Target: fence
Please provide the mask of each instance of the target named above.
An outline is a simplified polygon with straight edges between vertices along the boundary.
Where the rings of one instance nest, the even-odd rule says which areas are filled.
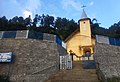
[[[99,43],[103,43],[112,45],[119,46],[120,46],[120,39],[108,37],[106,36],[96,35],[96,41]]]
[[[120,46],[120,39],[113,38],[109,38],[109,44],[113,45]]]
[[[72,57],[69,55],[65,55],[67,56],[60,56],[60,69],[72,69]]]
[[[89,56],[90,57],[86,56],[83,56],[82,59],[82,67],[85,69],[95,69],[96,67],[96,63],[94,59],[93,55]]]

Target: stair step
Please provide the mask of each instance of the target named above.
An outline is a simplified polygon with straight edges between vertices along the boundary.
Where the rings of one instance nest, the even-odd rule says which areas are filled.
[[[84,79],[80,79],[78,80],[52,80],[49,82],[100,82],[97,80],[90,80]]]
[[[44,82],[100,82],[98,79],[96,72],[96,69],[83,69],[82,67],[82,63],[80,62],[73,62],[73,69],[71,70],[61,70],[57,73],[51,77],[46,81]]]

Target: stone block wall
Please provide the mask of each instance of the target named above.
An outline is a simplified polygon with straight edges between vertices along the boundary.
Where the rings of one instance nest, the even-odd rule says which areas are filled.
[[[55,42],[65,48],[66,48],[66,44],[56,35],[45,33],[35,31],[29,30],[21,30],[17,31],[0,31],[0,39],[12,39],[10,38],[15,39],[33,39],[47,41]]]
[[[106,36],[96,35],[96,40],[98,43],[102,43],[109,44],[109,37]]]
[[[99,43],[110,44],[108,45],[120,46],[120,39],[116,38],[114,38],[106,36],[96,35],[96,42]]]
[[[97,70],[101,71],[102,75],[102,77],[103,77],[105,82],[110,82],[108,81],[107,80],[107,79],[117,77],[115,78],[119,78],[120,76],[120,47],[106,44],[100,43],[96,43],[94,57],[95,55],[95,59],[98,65],[99,66]],[[112,82],[120,82],[120,78],[119,81],[109,81]]]
[[[59,68],[59,55],[67,55],[67,54],[66,50],[62,48],[62,47],[58,45],[54,42],[45,41],[29,39],[0,39],[0,52],[13,52],[13,62],[11,63],[0,63],[0,75],[9,75],[10,79],[11,82],[42,82],[46,79],[52,74],[56,72]],[[62,50],[62,51],[59,50],[63,49]]]

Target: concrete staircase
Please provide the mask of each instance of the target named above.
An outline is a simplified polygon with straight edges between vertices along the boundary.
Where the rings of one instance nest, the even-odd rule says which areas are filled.
[[[71,70],[62,70],[58,71],[55,75],[52,76],[47,80],[44,82],[100,82],[97,77],[96,72],[96,70],[94,69],[83,69],[82,66],[81,62],[79,61],[75,62],[73,62],[73,69]]]

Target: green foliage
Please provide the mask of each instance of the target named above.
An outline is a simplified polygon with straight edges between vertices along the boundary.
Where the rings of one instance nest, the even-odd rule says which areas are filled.
[[[62,18],[58,17],[55,22],[55,28],[58,32],[59,35],[63,40],[70,35],[73,31],[77,29],[78,27],[77,23],[75,23],[75,22],[72,18],[72,20],[65,19],[67,18]]]
[[[25,18],[16,16],[9,20],[6,20],[8,19],[4,16],[0,18],[0,29],[1,31],[16,30],[27,30],[25,29],[34,30],[40,32],[50,33],[59,35],[62,40],[63,38],[63,40],[77,28],[78,28],[78,26],[73,19],[71,20],[65,18],[57,17],[56,21],[55,18],[53,16],[45,15],[44,14],[40,15],[36,14],[33,20],[33,22],[30,16],[24,19]]]
[[[33,17],[33,21],[30,16],[24,19],[25,18],[16,16],[11,19],[8,20],[5,16],[1,17],[0,18],[0,31],[16,30],[25,30],[29,29],[30,30],[34,30],[38,32],[42,32],[55,34],[59,35],[59,37],[63,40],[64,40],[73,32],[77,29],[79,28],[79,26],[73,19],[71,20],[65,18],[57,17],[56,19],[52,16],[41,14],[43,15],[40,15],[36,14],[34,18]],[[113,25],[108,29],[103,28],[99,26],[99,23],[97,23],[97,19],[94,18],[91,22],[90,20],[91,26],[92,35],[102,35],[107,36],[120,38],[120,22],[116,23]]]
[[[110,33],[111,37],[120,38],[120,21],[117,23],[115,23],[112,25],[111,26],[109,29],[109,35]]]
[[[108,28],[110,29],[106,29],[99,26],[99,22],[98,24],[96,19],[93,19],[92,22],[91,26],[91,30],[93,35],[97,35],[95,34],[100,35],[107,36],[115,38],[120,38],[120,20],[119,22],[112,25],[110,25],[112,26]],[[95,21],[96,21],[96,23],[92,23]]]
[[[109,33],[108,29],[106,29],[98,26],[100,25],[97,23],[91,25],[91,30],[93,35],[98,35],[109,36],[109,34],[108,31]]]

